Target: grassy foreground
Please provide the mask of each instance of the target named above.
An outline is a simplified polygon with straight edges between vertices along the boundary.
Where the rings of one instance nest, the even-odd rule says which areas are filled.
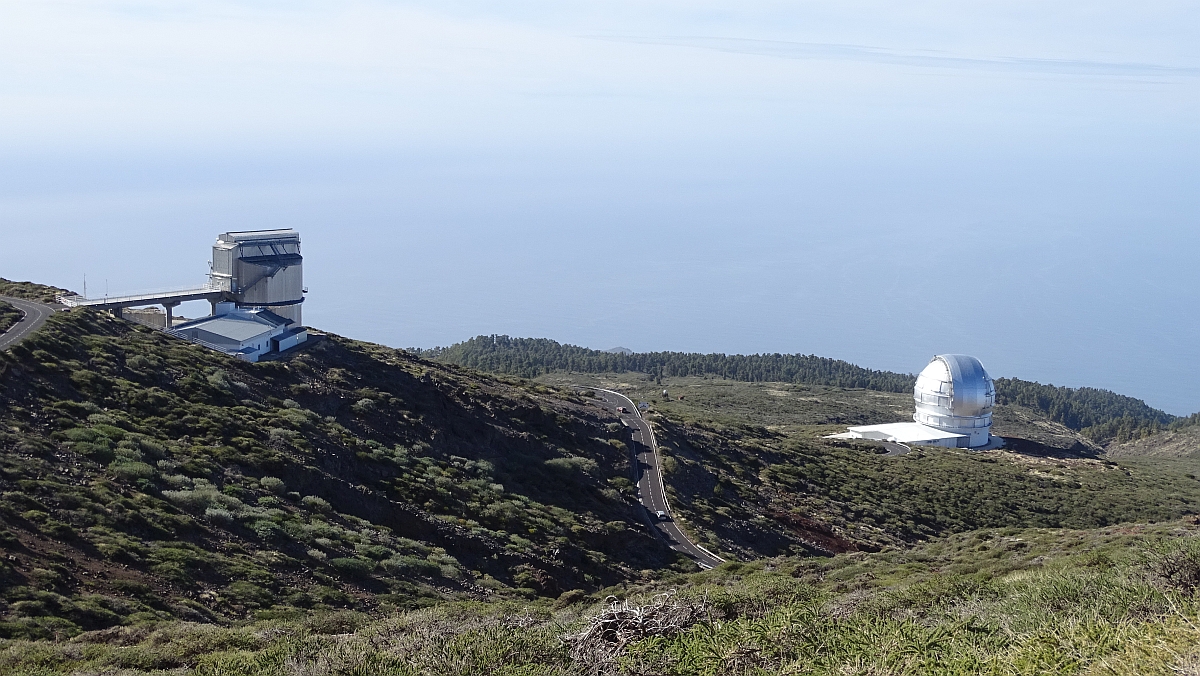
[[[458,602],[374,617],[349,612],[221,626],[173,622],[88,632],[62,642],[15,640],[0,642],[0,674],[343,674],[1197,674],[1200,608],[1194,594],[1200,582],[1200,529],[1185,523],[1151,526],[1126,526],[1087,531],[1011,529],[960,534],[905,550],[847,554],[825,559],[771,559],[668,579],[645,586],[610,589],[587,598],[494,603]]]

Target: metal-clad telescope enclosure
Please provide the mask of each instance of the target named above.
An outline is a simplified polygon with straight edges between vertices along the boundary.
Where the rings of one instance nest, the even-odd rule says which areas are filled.
[[[914,389],[915,412],[912,417],[913,421],[849,427],[847,432],[825,436],[834,439],[868,439],[895,443],[978,449],[985,450],[1002,446],[1004,440],[990,435],[995,397],[994,383],[978,359],[967,355],[945,354],[935,356],[917,377]]]
[[[304,292],[299,233],[292,229],[228,232],[219,236],[213,248],[210,286],[223,292],[240,307],[265,308],[301,326],[301,306],[304,300]]]
[[[970,437],[969,448],[988,444],[992,420],[992,410],[995,403],[994,383],[978,359],[967,355],[947,354],[935,356],[918,376],[914,390],[915,412],[912,419],[921,424],[941,430]]]

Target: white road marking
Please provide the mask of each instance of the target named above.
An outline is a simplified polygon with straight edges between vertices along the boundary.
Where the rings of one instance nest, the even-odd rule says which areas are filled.
[[[634,453],[634,459],[640,465],[646,465],[637,484],[640,490],[644,481],[650,503],[648,509],[655,511],[662,511],[668,515],[668,520],[651,519],[655,528],[673,548],[688,555],[703,569],[712,569],[711,561],[705,561],[706,557],[718,563],[725,561],[710,551],[690,540],[674,521],[666,496],[665,485],[661,472],[657,470],[660,463],[657,452],[657,446],[653,431],[642,418],[640,413],[629,398],[617,392],[600,388],[592,389],[619,397],[630,403],[631,414],[638,424],[631,424],[627,418],[619,418],[625,426],[634,430],[633,435],[649,433],[650,452]],[[659,491],[651,490],[654,483],[652,475],[657,473]],[[639,489],[639,501],[645,508],[646,502],[642,497]],[[648,445],[643,441],[639,441],[643,446]]]

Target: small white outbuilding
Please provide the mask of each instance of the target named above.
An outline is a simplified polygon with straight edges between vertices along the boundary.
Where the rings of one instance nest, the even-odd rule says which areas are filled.
[[[255,363],[265,354],[285,351],[307,340],[307,331],[303,327],[295,326],[293,321],[264,309],[240,309],[233,303],[219,303],[214,315],[178,325],[168,333]]]
[[[997,439],[990,434],[995,396],[994,383],[978,359],[965,355],[948,354],[935,356],[917,377],[914,393],[915,410],[912,422],[901,422],[878,425],[849,427],[847,432],[829,436],[825,438],[866,439],[909,444],[967,448],[977,448],[996,444]]]

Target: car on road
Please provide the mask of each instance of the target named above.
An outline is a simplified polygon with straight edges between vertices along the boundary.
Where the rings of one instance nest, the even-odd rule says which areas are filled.
[[[625,414],[629,413],[629,411],[626,407],[622,406],[617,407],[617,409],[618,413],[623,413]]]
[[[661,510],[655,512],[655,514],[658,519],[662,520],[666,520],[667,516],[665,512]]]

